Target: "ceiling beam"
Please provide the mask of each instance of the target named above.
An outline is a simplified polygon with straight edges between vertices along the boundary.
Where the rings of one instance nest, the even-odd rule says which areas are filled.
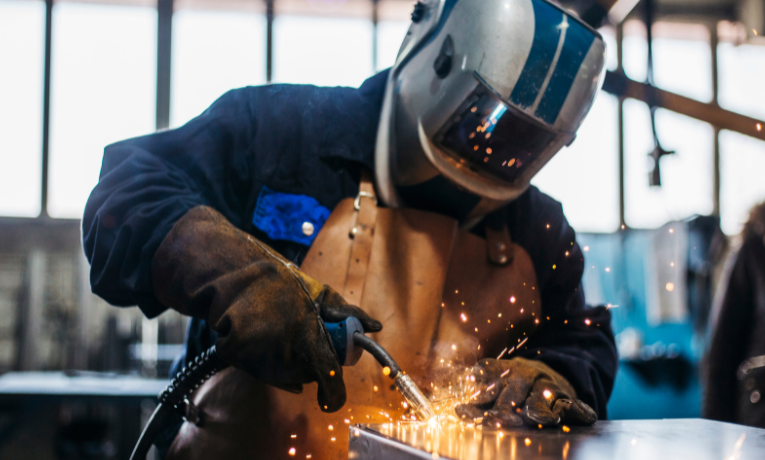
[[[724,109],[713,103],[706,103],[657,88],[651,85],[631,80],[622,73],[608,71],[603,86],[603,90],[616,96],[636,99],[644,102],[651,107],[660,107],[687,116],[706,122],[717,128],[733,131],[765,141],[765,121],[760,120]]]

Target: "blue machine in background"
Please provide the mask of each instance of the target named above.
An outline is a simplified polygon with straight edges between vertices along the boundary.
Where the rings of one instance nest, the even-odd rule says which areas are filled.
[[[619,369],[608,409],[609,419],[650,419],[700,417],[701,411],[700,367],[705,345],[704,337],[712,296],[712,267],[725,240],[719,229],[719,221],[712,217],[698,217],[688,221],[669,224],[657,230],[627,230],[611,234],[578,234],[578,241],[585,251],[585,270],[583,282],[587,303],[592,305],[611,304],[612,322],[620,355]]]

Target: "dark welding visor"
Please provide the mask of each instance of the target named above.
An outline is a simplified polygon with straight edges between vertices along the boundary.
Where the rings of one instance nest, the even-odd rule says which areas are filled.
[[[573,135],[553,130],[512,106],[501,101],[497,95],[480,82],[475,89],[436,135],[433,140],[435,145],[461,163],[482,175],[488,175],[508,183],[514,183],[532,165],[537,158],[543,157],[548,149],[559,149],[561,136],[566,136],[573,140]]]

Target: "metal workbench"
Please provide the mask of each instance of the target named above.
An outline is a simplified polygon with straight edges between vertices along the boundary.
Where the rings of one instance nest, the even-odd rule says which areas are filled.
[[[11,372],[0,376],[0,458],[20,458],[20,454],[35,451],[29,445],[30,439],[35,440],[37,452],[53,452],[63,448],[79,448],[87,444],[87,449],[106,449],[117,458],[128,458],[142,427],[155,405],[159,394],[170,382],[166,379],[148,379],[132,375],[75,371],[65,372]],[[95,435],[101,429],[105,430],[102,438]],[[98,439],[89,439],[86,432],[90,433]],[[69,417],[62,417],[62,413],[75,414]]]
[[[567,433],[562,428],[538,429],[493,430],[449,424],[437,429],[415,424],[356,425],[350,428],[349,460],[407,460],[422,459],[479,460],[499,459],[538,460],[617,460],[765,460],[765,430],[737,425],[698,419],[666,419],[661,420],[601,421],[592,427],[571,427]]]

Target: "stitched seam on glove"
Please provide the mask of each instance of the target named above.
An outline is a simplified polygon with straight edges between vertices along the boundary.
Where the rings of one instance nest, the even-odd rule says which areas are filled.
[[[335,358],[339,363],[339,358],[332,342],[320,313],[320,305],[312,299],[309,291],[304,281],[296,271],[299,270],[293,263],[285,261],[281,258],[276,256],[257,240],[253,237],[253,241],[268,255],[286,267],[301,287],[308,299],[310,304],[314,307],[314,311],[317,317],[320,327],[321,334],[327,343]]]

